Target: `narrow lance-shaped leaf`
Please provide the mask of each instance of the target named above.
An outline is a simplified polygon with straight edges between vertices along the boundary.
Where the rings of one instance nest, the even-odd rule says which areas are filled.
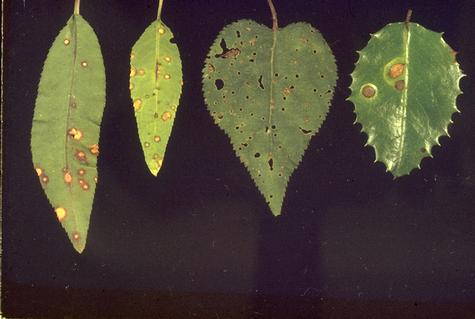
[[[130,89],[140,139],[146,162],[152,174],[156,176],[161,168],[165,153],[167,144],[170,136],[182,89],[182,72],[180,54],[177,46],[174,42],[171,30],[162,22],[160,15],[163,1],[160,0],[157,18],[143,33],[133,47],[131,54]]]
[[[439,138],[443,135],[448,135],[447,129],[453,113],[457,112],[456,99],[461,92],[459,88],[459,80],[463,75],[456,60],[456,52],[450,48],[442,38],[442,34],[431,31],[415,23],[409,23],[410,12],[406,22],[389,24],[372,36],[366,47],[362,50],[352,76],[353,80],[351,87],[352,93],[350,99],[355,105],[356,121],[362,124],[362,129],[368,136],[368,144],[375,148],[376,161],[382,161],[395,178],[409,173],[415,168],[420,168],[420,161],[427,156],[431,156],[433,145],[439,145]]]
[[[74,247],[78,252],[82,252],[85,246],[97,178],[96,162],[99,151],[98,145],[100,125],[105,102],[105,73],[100,47],[94,31],[79,13],[79,2],[77,0],[74,14],[60,32],[49,51],[44,65],[39,84],[31,135],[31,148],[34,166],[44,190],[56,213],[57,218],[66,231]]]
[[[289,178],[300,162],[312,136],[317,132],[325,118],[328,111],[337,77],[335,60],[330,48],[320,33],[309,24],[300,22],[278,29],[275,11],[272,2],[268,0],[273,16],[273,30],[250,20],[240,20],[225,27],[219,34],[211,48],[203,69],[203,87],[205,100],[215,121],[228,135],[237,155],[247,168],[252,178],[268,203],[274,216],[280,214]]]

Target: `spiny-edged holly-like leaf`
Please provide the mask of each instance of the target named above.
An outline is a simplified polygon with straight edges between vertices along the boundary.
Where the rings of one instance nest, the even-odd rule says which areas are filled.
[[[359,59],[352,75],[353,81],[351,85],[352,93],[350,99],[355,105],[356,121],[362,124],[362,129],[368,136],[368,144],[375,148],[376,161],[382,161],[395,178],[407,174],[416,167],[420,168],[420,163],[423,158],[431,155],[431,150],[434,145],[440,145],[438,140],[443,135],[448,135],[447,128],[453,113],[457,112],[456,99],[461,92],[459,88],[459,80],[463,76],[455,57],[455,53],[442,38],[442,34],[431,31],[415,23],[405,23],[389,24],[372,36],[367,45],[359,54]]]
[[[274,31],[251,20],[241,20],[225,27],[218,36],[211,48],[203,69],[203,87],[205,100],[215,121],[228,135],[236,153],[247,168],[256,184],[268,203],[274,215],[280,215],[288,181],[292,173],[298,165],[311,138],[319,129],[328,111],[337,77],[335,60],[329,47],[319,32],[307,23],[296,23]]]
[[[33,121],[31,141],[31,148],[34,166],[44,190],[56,213],[58,219],[66,231],[74,247],[78,252],[82,252],[85,247],[97,178],[96,162],[99,151],[98,145],[100,125],[105,102],[105,73],[101,51],[95,32],[79,14],[74,14],[56,38],[46,58],[40,80]]]
[[[182,89],[182,70],[179,50],[173,39],[173,35],[170,29],[158,18],[147,28],[133,47],[131,54],[130,89],[140,139],[146,162],[152,174],[156,176],[161,168],[167,145],[170,136]]]

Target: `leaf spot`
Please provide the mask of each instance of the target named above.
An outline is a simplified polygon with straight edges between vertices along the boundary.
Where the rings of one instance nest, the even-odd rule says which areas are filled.
[[[82,169],[82,168],[78,170],[78,175],[80,176],[84,176],[86,173],[85,169]]]
[[[160,27],[159,29],[158,27],[158,33],[161,35],[165,34],[166,30],[164,28]]]
[[[374,85],[370,84],[366,84],[362,86],[361,93],[365,98],[372,98],[376,95],[377,91],[376,87]]]
[[[131,67],[130,72],[130,77],[134,77],[135,76],[137,72],[136,73],[136,68],[135,67]]]
[[[144,142],[144,147],[148,148],[149,146],[150,148],[150,143],[148,142]]]
[[[55,210],[56,215],[58,220],[61,222],[63,221],[66,216],[67,212],[65,208],[61,207],[56,207]]]
[[[273,167],[274,163],[272,158],[271,157],[268,161],[268,164],[271,171],[273,171]]]
[[[81,238],[79,233],[78,232],[74,232],[72,236],[73,240],[77,241],[81,240],[79,239]]]
[[[135,59],[135,53],[133,52],[131,52],[130,57],[131,60]]]
[[[63,43],[66,47],[67,46],[70,44],[70,40],[67,38],[66,37],[63,41]]]
[[[78,129],[74,128],[70,128],[68,131],[68,135],[76,140],[78,140],[82,139],[83,135],[83,133]]]
[[[94,144],[90,146],[89,149],[90,153],[96,156],[99,154],[99,146],[98,144]]]
[[[142,100],[140,99],[136,99],[135,101],[134,99],[133,106],[133,107],[135,111],[139,111],[141,109],[142,105]]]
[[[42,175],[41,177],[41,181],[43,184],[47,184],[49,181],[49,177],[46,175]]]
[[[42,168],[38,167],[35,168],[35,169],[38,176],[40,177],[42,176],[44,172]]]
[[[221,90],[224,86],[224,81],[222,79],[218,79],[216,80],[215,81],[215,85],[217,89],[217,90]]]
[[[85,180],[81,179],[79,179],[79,184],[82,190],[86,191],[89,190],[89,185]]]
[[[141,76],[145,75],[145,70],[142,68],[140,68],[137,72],[138,75]]]
[[[260,75],[259,80],[258,78],[259,87],[264,90],[265,88],[262,82],[263,76],[264,75]]]
[[[81,64],[82,67],[85,68],[88,66],[88,62],[86,61],[82,61]]]
[[[168,111],[167,111],[163,113],[161,117],[161,118],[163,121],[167,121],[171,119],[172,118],[172,114]]]
[[[76,151],[75,156],[77,160],[81,162],[85,162],[86,160],[86,155],[83,151],[77,150]]]
[[[395,86],[394,86],[396,90],[401,91],[405,88],[405,81],[403,80],[398,80],[397,82],[396,80]]]
[[[310,130],[305,129],[301,127],[298,128],[302,131],[303,134],[307,135],[312,133],[312,131]]]
[[[164,58],[165,62],[170,63],[171,61],[171,57],[167,56],[165,57]]]
[[[134,88],[135,87],[133,83],[131,81],[129,84],[129,89],[131,92]]]
[[[405,69],[405,65],[401,63],[396,63],[391,66],[388,73],[390,77],[394,79],[397,78],[403,74]]]
[[[73,178],[69,170],[65,168],[64,170],[63,168],[63,174],[64,172],[63,178],[64,182],[69,185],[70,185],[73,179]]]
[[[157,143],[159,143],[161,141],[161,137],[157,135],[157,136],[154,137],[154,141]]]
[[[168,80],[171,78],[170,74],[165,74],[164,77],[167,81]]]

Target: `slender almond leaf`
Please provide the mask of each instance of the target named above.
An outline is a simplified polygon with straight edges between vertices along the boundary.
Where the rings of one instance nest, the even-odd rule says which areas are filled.
[[[56,213],[57,217],[66,231],[74,247],[78,252],[82,252],[85,247],[97,178],[96,162],[99,151],[98,145],[100,125],[105,102],[105,74],[101,50],[95,33],[86,21],[77,13],[72,16],[56,38],[47,56],[40,79],[31,134],[31,148],[34,166],[44,190]]]
[[[361,52],[352,76],[353,80],[351,87],[352,93],[350,99],[355,105],[356,121],[362,124],[362,129],[368,136],[368,144],[375,148],[376,160],[383,162],[389,171],[396,177],[408,174],[415,168],[420,168],[420,162],[424,157],[431,156],[433,145],[439,145],[439,138],[443,135],[448,135],[447,128],[453,113],[457,112],[456,99],[461,92],[459,88],[459,80],[463,76],[455,57],[455,53],[442,38],[442,34],[431,31],[415,23],[411,23],[407,22],[389,24],[372,36],[367,45]]]
[[[158,18],[143,33],[133,47],[131,54],[130,90],[137,123],[139,136],[147,165],[152,174],[156,176],[161,168],[167,145],[170,136],[179,102],[182,88],[182,70],[179,50],[173,39],[172,31],[160,20],[161,3],[160,1]]]
[[[274,216],[280,214],[289,178],[300,162],[312,136],[317,132],[325,118],[328,111],[337,77],[335,61],[330,49],[320,33],[309,24],[300,22],[278,30],[276,16],[272,30],[251,20],[241,20],[225,27],[220,33],[211,48],[203,69],[203,87],[205,100],[215,121],[228,135],[237,155],[247,168],[251,176],[268,203]]]

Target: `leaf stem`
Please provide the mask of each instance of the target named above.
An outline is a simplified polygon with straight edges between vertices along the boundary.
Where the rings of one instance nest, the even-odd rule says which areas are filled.
[[[74,15],[80,15],[80,0],[75,0],[74,5]]]
[[[409,25],[412,15],[412,11],[413,10],[409,9],[406,15],[405,23],[406,29],[409,29]]]
[[[161,16],[161,14],[163,3],[164,0],[159,0],[159,3],[157,13],[157,20],[160,20]]]
[[[272,28],[273,31],[277,31],[278,29],[278,23],[277,14],[273,3],[272,0],[268,0],[268,5],[269,5],[272,16],[273,25]]]

